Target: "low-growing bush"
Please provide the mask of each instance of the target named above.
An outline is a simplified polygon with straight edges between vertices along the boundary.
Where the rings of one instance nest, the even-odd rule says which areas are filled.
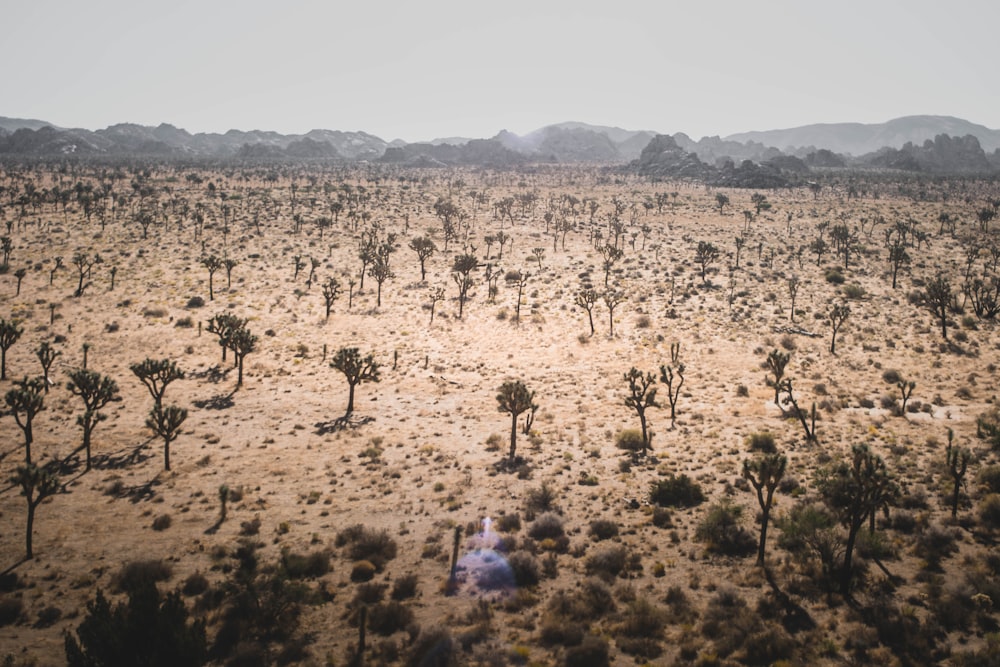
[[[700,485],[685,474],[677,475],[671,474],[666,478],[653,482],[650,491],[650,502],[665,507],[693,507],[703,502],[705,498]]]
[[[171,565],[161,560],[140,560],[126,563],[112,579],[112,585],[114,590],[122,592],[131,592],[143,585],[155,583],[168,580],[173,574]]]
[[[616,448],[635,454],[643,450],[644,444],[641,431],[637,429],[624,429],[619,431],[615,438],[615,444]]]
[[[563,537],[565,533],[562,519],[556,514],[552,512],[546,512],[536,518],[529,528],[528,533],[531,538],[539,541],[549,538],[554,539]]]
[[[612,579],[624,571],[628,560],[628,551],[623,545],[608,545],[593,552],[586,558],[586,570],[588,574],[608,579]]]
[[[597,541],[600,541],[617,537],[619,533],[619,529],[618,525],[615,521],[604,519],[597,519],[592,521],[589,526],[589,535]]]
[[[412,573],[401,576],[394,581],[390,597],[394,600],[403,600],[413,598],[417,593],[418,576]]]
[[[746,441],[746,445],[750,451],[768,453],[772,453],[776,452],[776,447],[774,435],[768,432],[754,432],[747,436]]]
[[[705,543],[709,551],[726,555],[743,556],[753,552],[755,548],[755,540],[742,524],[743,507],[724,501],[710,507],[707,514],[699,524],[695,533],[696,539]]]
[[[282,564],[287,575],[292,579],[313,578],[325,575],[330,569],[330,554],[324,550],[320,550],[307,554],[300,554],[287,551],[282,554]]]
[[[369,561],[380,572],[388,562],[397,556],[397,546],[395,541],[388,535],[387,531],[372,529],[360,524],[356,524],[339,532],[335,540],[335,545],[339,547],[346,546],[349,557],[356,561]]]
[[[987,495],[980,501],[979,508],[979,520],[984,527],[991,529],[996,529],[1000,528],[1000,494],[993,493]]]

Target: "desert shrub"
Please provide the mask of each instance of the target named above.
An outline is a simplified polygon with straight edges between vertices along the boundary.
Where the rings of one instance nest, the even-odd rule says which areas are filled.
[[[417,593],[418,575],[412,573],[401,576],[394,581],[391,593],[391,598],[398,601],[413,598]]]
[[[386,530],[371,529],[360,524],[356,524],[339,532],[334,540],[337,547],[346,546],[350,558],[357,561],[368,561],[374,565],[378,571],[382,570],[387,562],[395,558],[397,553],[397,544],[388,534]]]
[[[696,539],[705,543],[709,550],[721,554],[743,556],[753,552],[755,548],[755,540],[743,526],[741,522],[743,510],[742,506],[723,501],[710,507],[706,515],[699,524],[695,533]]]
[[[34,627],[39,628],[45,628],[50,627],[58,621],[62,616],[62,611],[60,608],[53,606],[44,606],[39,612]]]
[[[168,514],[163,514],[156,517],[153,522],[152,525],[153,530],[158,531],[162,531],[168,529],[172,524],[172,517]]]
[[[185,596],[195,596],[204,593],[209,587],[208,579],[201,572],[194,572],[186,578],[182,586],[181,591]]]
[[[588,574],[610,579],[619,575],[626,567],[628,556],[628,550],[623,545],[608,545],[597,550],[589,555],[586,561],[586,570]]]
[[[374,632],[381,635],[390,635],[407,627],[413,620],[414,615],[411,609],[395,599],[385,602],[379,603],[369,609],[368,618],[368,627]]]
[[[824,276],[826,281],[832,284],[838,285],[844,283],[845,278],[840,269],[838,268],[830,268],[825,271]]]
[[[556,491],[549,482],[544,482],[538,487],[529,489],[526,495],[525,502],[525,509],[530,518],[539,513],[555,511]]]
[[[652,515],[652,524],[658,528],[672,528],[672,512],[667,508],[658,506],[653,508]]]
[[[606,667],[610,664],[608,643],[605,638],[588,635],[581,641],[579,645],[568,648],[565,654],[564,663],[566,667]]]
[[[282,554],[282,564],[287,575],[292,579],[313,578],[325,575],[330,569],[330,554],[324,550],[318,550],[308,554],[300,554],[287,551]]]
[[[978,478],[979,483],[990,493],[1000,493],[1000,463],[982,467],[979,473]]]
[[[619,449],[633,453],[639,452],[643,450],[644,444],[641,431],[637,429],[624,429],[619,431],[615,438],[615,446]]]
[[[9,596],[0,599],[0,628],[15,623],[20,617],[23,610],[23,603],[20,597]]]
[[[767,626],[759,631],[750,633],[746,638],[743,645],[745,654],[744,663],[754,665],[772,665],[782,661],[788,661],[793,657],[795,649],[795,642],[785,629],[779,625],[767,624]]]
[[[261,526],[260,518],[256,517],[248,521],[241,522],[240,535],[246,537],[253,536],[258,534]]]
[[[979,520],[984,527],[991,529],[995,529],[1000,528],[1000,494],[992,493],[984,497],[979,504]]]
[[[787,514],[779,517],[775,522],[781,532],[778,538],[778,545],[792,554],[799,562],[804,564],[814,557],[819,559],[822,572],[817,583],[827,589],[835,584],[834,577],[836,564],[842,549],[842,540],[839,533],[837,521],[823,505],[800,503],[793,506]]]
[[[175,327],[182,328],[191,328],[195,325],[193,320],[189,315],[184,317],[178,318],[175,322]]]
[[[925,561],[927,569],[935,571],[940,570],[941,562],[946,558],[958,550],[957,541],[960,537],[959,530],[952,528],[947,528],[937,525],[930,525],[918,535],[914,545],[914,552]]]
[[[843,293],[846,298],[855,300],[863,298],[865,294],[864,288],[860,285],[856,283],[845,285],[842,288]]]
[[[706,607],[702,627],[703,635],[713,640],[715,652],[721,657],[727,657],[740,648],[744,643],[748,635],[759,628],[760,622],[759,616],[749,608],[746,602],[734,588],[724,586],[712,597]]]
[[[749,450],[754,451],[768,453],[775,453],[776,447],[774,435],[768,432],[755,432],[748,435],[745,442]]]
[[[366,582],[371,580],[379,569],[371,562],[367,560],[356,561],[352,566],[350,578],[352,582]]]
[[[684,474],[678,476],[671,474],[667,478],[653,482],[650,491],[650,502],[665,507],[693,507],[704,501],[704,495],[699,484]]]
[[[124,592],[136,590],[142,586],[168,580],[172,575],[172,565],[160,560],[141,560],[126,563],[112,579],[112,586],[114,590]]]
[[[200,296],[194,296],[189,299],[186,304],[187,308],[191,309],[204,307],[205,303],[204,299]]]
[[[179,593],[170,593],[162,600],[153,582],[146,581],[128,592],[128,601],[112,606],[99,589],[94,600],[87,603],[87,614],[75,633],[65,635],[65,650],[69,667],[85,667],[123,665],[146,665],[150,667],[191,667],[204,664],[207,658],[207,643],[204,623],[200,620],[188,625],[188,614]]]
[[[589,535],[597,541],[600,541],[617,537],[619,533],[619,528],[617,522],[605,519],[598,519],[591,521],[589,527]]]
[[[457,654],[455,642],[450,632],[443,628],[433,628],[428,630],[422,630],[413,644],[405,662],[406,667],[455,667],[457,663]]]
[[[552,512],[547,512],[537,517],[532,523],[528,531],[530,537],[535,540],[554,539],[563,537],[565,532],[562,520],[558,515]]]
[[[520,530],[521,526],[521,518],[519,513],[516,512],[508,514],[504,514],[498,517],[495,522],[494,525],[497,530],[501,532],[516,532]]]
[[[617,640],[619,648],[626,653],[641,658],[657,658],[662,652],[662,647],[659,641],[663,634],[663,630],[666,620],[666,613],[646,597],[638,597],[628,605],[619,628],[621,635]]]
[[[540,580],[539,564],[533,555],[525,551],[516,551],[509,556],[508,561],[513,573],[515,583],[519,586],[533,586],[538,584]]]

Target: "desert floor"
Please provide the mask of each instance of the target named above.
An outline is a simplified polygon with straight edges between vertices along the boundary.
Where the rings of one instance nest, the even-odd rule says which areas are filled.
[[[751,191],[726,191],[730,204],[719,211],[715,190],[685,183],[654,183],[597,169],[544,168],[528,174],[420,171],[377,175],[360,171],[156,168],[134,188],[134,172],[113,183],[116,209],[87,217],[76,200],[21,207],[4,194],[1,221],[12,221],[9,271],[0,278],[0,317],[19,322],[25,333],[8,349],[5,394],[17,379],[42,373],[34,352],[43,340],[59,349],[44,407],[34,420],[33,458],[41,464],[63,460],[63,490],[37,508],[32,560],[24,561],[25,499],[6,481],[0,495],[0,568],[7,571],[0,600],[11,615],[0,629],[0,653],[27,664],[64,664],[63,633],[76,630],[98,588],[120,601],[114,578],[129,561],[154,560],[170,564],[161,591],[177,589],[198,572],[216,587],[228,578],[240,539],[258,540],[261,562],[278,563],[284,554],[329,554],[329,572],[302,580],[321,599],[304,607],[299,630],[313,640],[290,662],[345,665],[355,645],[353,559],[335,537],[355,523],[387,532],[398,550],[373,581],[389,583],[416,574],[412,626],[385,635],[369,631],[369,663],[407,661],[421,628],[446,627],[459,641],[462,664],[563,664],[570,649],[551,639],[558,590],[571,594],[596,573],[592,556],[614,545],[624,546],[630,565],[607,580],[615,609],[574,623],[609,643],[612,665],[633,664],[644,651],[650,664],[753,660],[745,638],[768,632],[791,645],[781,655],[792,664],[920,664],[874,629],[865,612],[883,603],[919,628],[939,627],[941,589],[970,598],[969,572],[984,572],[995,534],[977,512],[987,492],[976,479],[998,456],[977,434],[976,419],[995,404],[998,337],[995,323],[952,314],[947,345],[932,314],[907,298],[940,274],[958,291],[966,270],[965,239],[979,230],[974,213],[993,192],[981,184],[865,183],[860,198],[847,198],[845,185],[765,193],[771,207],[747,222]],[[719,555],[694,535],[700,522],[723,498],[743,507],[742,524],[757,544],[757,499],[741,478],[747,435],[767,431],[788,458],[785,487],[777,493],[773,519],[816,497],[814,472],[865,442],[884,458],[903,491],[888,519],[878,518],[888,556],[858,559],[865,573],[851,605],[814,582],[816,570],[777,545],[781,532],[772,520],[768,544],[769,579],[747,556]],[[617,432],[640,425],[625,400],[629,368],[657,373],[676,343],[685,375],[673,428],[664,385],[649,416],[653,452],[636,462],[614,445]],[[189,410],[164,472],[162,442],[144,425],[153,400],[128,366],[146,358],[175,360],[187,375],[167,388],[165,402]],[[87,344],[87,367],[117,380],[121,395],[94,431],[92,470],[80,464],[82,402],[66,389],[67,371],[81,365]],[[594,306],[595,335],[574,297],[586,283],[605,291],[600,246],[609,240],[614,200],[621,202],[623,256],[611,269],[608,286],[622,292],[611,335],[604,301]],[[517,285],[502,278],[493,304],[480,268],[461,317],[451,267],[462,247],[504,272],[529,272],[517,321]],[[496,393],[505,380],[523,380],[540,406],[529,435],[518,433],[519,469],[504,469],[511,418],[498,410]],[[800,406],[818,405],[817,443],[807,441],[801,424],[774,401],[762,363],[775,348],[791,353],[787,371]],[[348,279],[360,281],[359,238],[371,225],[398,236],[380,307],[371,275],[348,296]],[[474,551],[499,538],[505,560],[517,552],[543,572],[535,586],[488,586]],[[247,319],[258,345],[246,359],[243,387],[205,322],[225,310]],[[673,509],[668,527],[654,526],[649,485],[675,472],[700,482],[707,498],[698,507]],[[342,424],[348,385],[328,360],[341,347],[356,347],[381,363],[381,380],[358,385],[355,412]],[[861,247],[837,284],[826,279],[843,261],[830,250],[819,262],[809,249],[822,222],[858,227]],[[938,656],[982,649],[996,625],[996,600],[963,625],[939,631]],[[883,231],[908,220],[928,235],[892,289]],[[529,538],[534,513],[525,501],[544,484],[552,488],[569,544]],[[944,461],[949,428],[957,445],[975,451],[957,521],[951,521]],[[7,171],[0,180],[11,190],[31,178],[39,189],[103,182],[96,170],[77,173]],[[24,458],[22,432],[9,414],[0,419],[0,479],[10,478]],[[646,648],[628,647],[629,619],[639,600],[652,603],[660,621]],[[919,537],[934,527],[953,533],[954,550],[935,573],[926,564]],[[448,250],[434,203],[450,197],[460,212]],[[424,282],[409,239],[428,234],[437,245]],[[446,596],[454,526],[462,527],[458,591]],[[237,260],[229,287],[224,268],[213,276],[214,300],[202,258],[211,254]],[[76,253],[99,254],[83,296],[77,297]],[[852,309],[831,355],[829,310],[842,302]],[[896,415],[899,392],[886,370],[915,383],[908,412]],[[703,281],[694,253],[701,240],[721,252]],[[325,320],[321,285],[336,276],[344,290]],[[737,609],[721,623],[746,629],[739,641],[718,628],[722,592]],[[601,542],[589,532],[597,518],[617,524],[618,535]],[[493,202],[514,196],[513,221],[498,220]],[[513,238],[501,256],[483,238],[501,231]],[[192,611],[206,620],[211,643],[222,611]],[[219,486],[236,491],[220,524]],[[938,232],[942,212],[958,219],[956,234]],[[795,628],[781,615],[793,607],[810,621]],[[976,275],[992,268],[986,249],[973,262]],[[503,516],[519,515],[519,530],[496,528]],[[134,219],[144,209],[154,216],[146,235]],[[431,295],[438,286],[446,293],[431,317]],[[792,320],[789,279],[799,282]],[[671,191],[659,209],[641,203]],[[976,580],[995,589],[1000,572]],[[737,270],[735,266],[736,237],[745,238]],[[14,270],[27,268],[18,296]],[[307,264],[294,280],[296,255]],[[311,286],[309,257],[318,260]]]

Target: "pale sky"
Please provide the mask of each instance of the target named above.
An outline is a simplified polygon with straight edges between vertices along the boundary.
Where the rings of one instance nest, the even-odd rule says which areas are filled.
[[[878,122],[913,114],[950,115],[1000,129],[1000,93],[996,87],[1000,3],[995,0],[877,0],[677,1],[503,0],[343,1],[179,0],[159,3],[137,0],[5,0],[0,8],[0,116],[42,119],[60,126],[99,129],[122,121],[154,126],[164,121],[193,132],[259,129],[301,134],[311,129],[364,130],[388,140],[418,141],[447,136],[490,137],[503,128],[519,134],[566,120],[700,136],[791,127],[818,122]]]

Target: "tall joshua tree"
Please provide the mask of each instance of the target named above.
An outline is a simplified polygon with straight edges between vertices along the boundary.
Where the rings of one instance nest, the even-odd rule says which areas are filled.
[[[36,509],[45,499],[59,492],[61,488],[61,483],[56,475],[30,463],[18,467],[16,473],[9,481],[14,485],[20,487],[21,491],[27,502],[27,515],[25,541],[26,553],[26,560],[31,560],[33,556],[33,529]]]
[[[950,283],[946,277],[940,275],[928,282],[922,295],[923,304],[935,317],[939,322],[943,338],[948,339],[947,333],[948,315],[954,297]]]
[[[168,385],[176,380],[183,379],[185,375],[175,362],[167,359],[155,360],[148,358],[141,362],[130,365],[130,369],[147,388],[156,405],[161,405],[164,394]]]
[[[213,254],[206,257],[201,258],[200,263],[209,271],[209,280],[210,300],[214,300],[214,273],[224,266],[224,261],[214,254]]]
[[[830,354],[835,354],[836,337],[841,327],[850,315],[851,311],[849,305],[845,304],[839,304],[833,306],[829,313],[827,318],[831,325],[832,331],[830,350]]]
[[[468,291],[473,286],[473,281],[470,275],[472,271],[478,267],[478,260],[473,254],[461,254],[454,261],[452,269],[452,276],[459,290],[459,319],[463,318],[464,304],[467,299]]]
[[[773,495],[785,472],[787,464],[787,457],[777,453],[768,453],[754,459],[747,459],[743,461],[742,475],[754,487],[761,511],[761,530],[756,565],[763,567],[765,563],[765,550],[769,517],[773,504]]]
[[[219,345],[222,349],[222,361],[225,362],[227,349],[231,348],[231,344],[232,336],[235,331],[244,327],[249,320],[241,318],[230,312],[226,311],[212,317],[208,322],[205,330],[217,336]]]
[[[575,305],[579,306],[587,312],[590,329],[590,335],[593,336],[595,332],[593,317],[593,309],[599,297],[597,291],[592,288],[583,288],[575,296],[574,301]]]
[[[498,403],[498,411],[511,414],[511,424],[510,447],[508,459],[510,463],[514,463],[516,459],[516,448],[517,424],[519,415],[528,410],[536,411],[538,406],[534,404],[534,392],[528,390],[524,383],[519,380],[504,382],[499,389],[496,399]]]
[[[431,257],[437,249],[433,241],[427,237],[422,236],[413,238],[409,243],[409,248],[413,250],[417,255],[420,265],[421,277],[421,281],[426,280],[426,269],[425,264],[427,259]]]
[[[362,357],[358,348],[354,347],[340,348],[332,358],[330,366],[344,374],[349,386],[349,394],[345,417],[350,416],[354,410],[355,387],[362,382],[380,382],[379,364],[371,353]]]
[[[333,305],[341,292],[341,286],[338,280],[334,277],[330,277],[322,287],[322,291],[325,307],[325,319],[328,320]]]
[[[781,388],[781,382],[784,376],[785,370],[791,356],[776,349],[770,352],[764,364],[764,368],[774,375],[773,385],[770,379],[767,380],[768,385],[774,387],[774,399],[775,405],[779,405],[779,395]]]
[[[6,354],[8,349],[19,339],[23,332],[23,328],[18,326],[17,322],[0,318],[0,381],[7,379],[6,370]]]
[[[77,418],[77,423],[83,428],[83,439],[81,447],[85,450],[86,470],[91,470],[91,439],[93,431],[99,422],[103,421],[108,417],[99,410],[118,397],[119,391],[116,381],[107,376],[103,376],[96,372],[84,369],[77,369],[69,372],[70,381],[66,384],[69,391],[83,400],[85,409],[84,413]]]
[[[629,393],[624,400],[626,406],[636,411],[640,421],[642,437],[642,451],[644,455],[651,445],[648,433],[646,411],[649,408],[662,407],[656,401],[657,388],[655,387],[656,379],[652,373],[644,373],[633,366],[623,377],[628,384]]]
[[[171,405],[164,407],[159,403],[155,403],[149,414],[145,425],[164,441],[164,469],[170,472],[170,445],[179,435],[181,426],[186,419],[188,413],[185,408]]]
[[[15,421],[22,430],[25,442],[25,458],[27,466],[32,464],[31,451],[31,446],[33,442],[33,433],[32,426],[34,417],[44,408],[43,378],[28,379],[26,376],[23,380],[15,382],[15,387],[6,393],[5,400]]]
[[[50,381],[49,378],[50,369],[56,358],[61,355],[61,351],[57,350],[47,341],[43,341],[35,352],[43,369],[44,391],[48,393]]]
[[[242,386],[243,380],[244,360],[245,356],[255,351],[258,337],[254,335],[245,327],[241,327],[233,333],[231,340],[231,345],[238,368],[238,378],[237,387]]]

